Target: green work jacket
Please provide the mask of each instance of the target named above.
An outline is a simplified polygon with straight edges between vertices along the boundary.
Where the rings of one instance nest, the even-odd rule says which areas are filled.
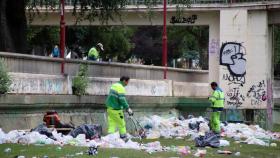
[[[224,106],[224,99],[225,101],[224,93],[221,89],[217,87],[216,90],[215,89],[212,95],[212,96],[209,97],[209,99],[212,103],[212,107],[217,108],[223,108]]]
[[[110,109],[118,110],[127,109],[129,106],[125,97],[125,93],[126,93],[124,85],[121,81],[119,81],[111,86],[109,94],[106,100],[106,104],[107,108],[112,108]]]
[[[99,59],[99,53],[95,47],[92,47],[89,51],[88,55],[89,57],[93,57],[97,59],[98,57]]]

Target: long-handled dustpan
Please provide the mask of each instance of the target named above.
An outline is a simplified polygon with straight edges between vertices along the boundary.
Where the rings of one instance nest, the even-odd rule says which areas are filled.
[[[140,139],[140,140],[144,138],[146,138],[146,131],[145,130],[141,125],[137,119],[136,119],[132,116],[128,117],[131,119],[134,125],[136,134],[138,134],[138,135]]]

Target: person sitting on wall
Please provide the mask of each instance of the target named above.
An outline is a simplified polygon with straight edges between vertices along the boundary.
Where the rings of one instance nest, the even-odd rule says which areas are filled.
[[[52,57],[56,57],[56,58],[60,57],[60,51],[58,45],[55,45],[52,51],[52,55],[51,53]]]
[[[102,51],[104,51],[103,46],[101,43],[99,43],[95,46],[97,47],[93,47],[89,50],[88,55],[88,60],[90,60],[97,61],[99,58],[99,53]]]

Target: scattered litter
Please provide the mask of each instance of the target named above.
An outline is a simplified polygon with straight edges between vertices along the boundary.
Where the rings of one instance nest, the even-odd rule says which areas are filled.
[[[44,158],[48,158],[48,156],[46,155],[44,156],[42,157]]]
[[[86,139],[91,139],[100,138],[101,136],[102,129],[101,125],[96,124],[92,125],[88,124],[84,124],[84,125],[79,126],[73,130],[69,133],[71,136],[75,138],[76,137],[81,134],[85,134]]]
[[[79,152],[74,154],[77,156],[79,156],[83,155],[83,152]],[[96,152],[96,154],[97,154],[97,153]],[[94,155],[95,155],[95,154],[94,153]]]
[[[50,138],[54,140],[56,140],[56,138],[54,138],[54,137],[51,130],[46,126],[48,125],[41,123],[43,124],[39,124],[38,126],[33,129],[31,129],[31,132],[35,131],[43,135],[45,135]]]
[[[179,146],[178,149],[178,154],[185,156],[191,153],[190,151],[190,147],[186,146]]]
[[[156,152],[162,151],[163,148],[162,147],[159,141],[154,141],[156,142],[151,142],[143,145],[143,149],[150,154]]]
[[[6,153],[10,153],[11,152],[11,148],[7,148],[3,151]]]
[[[221,139],[220,142],[220,147],[227,146],[231,145],[230,144],[230,142],[226,140]]]
[[[276,147],[278,145],[275,143],[271,143],[270,146],[272,147]]]
[[[90,146],[88,150],[88,155],[97,155],[98,153],[98,147],[96,146]],[[82,154],[83,156],[83,153]],[[76,153],[76,155],[77,155],[77,154]]]
[[[204,157],[206,155],[207,151],[205,150],[203,150],[197,149],[196,153],[193,155],[196,157]]]
[[[243,142],[246,142],[248,144],[254,144],[264,146],[269,146],[269,144],[260,139],[258,139],[254,137],[250,137]]]
[[[56,151],[61,151],[62,149],[60,146],[58,147],[56,147]]]
[[[271,141],[280,139],[280,134],[264,130],[257,125],[249,125],[238,123],[229,123],[225,122],[221,123],[222,132],[220,136],[208,131],[210,130],[208,125],[209,121],[207,118],[199,117],[196,118],[190,115],[186,119],[181,116],[179,118],[174,115],[170,117],[162,117],[155,115],[148,117],[143,117],[138,119],[141,126],[145,128],[147,139],[156,139],[160,137],[178,139],[185,139],[188,135],[190,140],[195,140],[197,146],[202,147],[212,146],[211,147],[229,146],[231,144],[226,140],[220,140],[220,137],[223,136],[234,139],[236,143],[254,144],[274,147],[278,145],[275,143],[271,143]],[[6,143],[33,144],[39,146],[43,146],[49,144],[57,145],[56,151],[61,151],[64,145],[81,146],[91,147],[93,146],[105,148],[125,148],[143,150],[149,153],[164,151],[175,152],[181,155],[187,155],[192,151],[188,148],[183,146],[169,146],[165,147],[161,146],[160,142],[156,141],[144,144],[132,141],[131,138],[137,138],[128,134],[128,141],[124,142],[119,136],[118,132],[101,137],[101,127],[94,125],[86,125],[80,126],[72,131],[72,134],[66,135],[59,133],[55,130],[50,131],[42,125],[40,125],[30,132],[15,130],[5,133],[4,133],[0,127],[0,144]],[[198,156],[206,154],[206,150],[199,150],[193,153]],[[75,155],[65,155],[68,157],[75,157]],[[91,154],[98,154],[97,150]],[[88,126],[93,126],[92,128]]]
[[[197,147],[204,147],[209,146],[214,147],[216,148],[220,146],[220,140],[219,135],[216,134],[212,132],[209,132],[204,135],[206,136],[200,136],[196,138],[195,139],[195,143]]]
[[[15,158],[25,158],[25,156],[18,156]]]
[[[242,155],[239,153],[241,152],[237,152],[233,155],[238,156]]]
[[[232,152],[227,150],[218,150],[217,153],[220,154],[228,154],[226,155],[232,154]]]

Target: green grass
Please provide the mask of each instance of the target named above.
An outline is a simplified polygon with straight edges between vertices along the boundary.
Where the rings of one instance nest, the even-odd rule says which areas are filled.
[[[280,124],[274,124],[273,126],[273,130],[272,131],[276,132],[280,132]]]
[[[85,157],[107,158],[111,157],[128,158],[160,158],[177,157],[181,156],[175,152],[161,152],[149,154],[149,153],[143,151],[128,149],[98,149],[99,152],[97,156],[89,156],[85,154],[81,156],[77,156],[74,154],[87,151],[87,148],[85,147],[63,146],[61,150],[57,150],[58,146],[52,145],[37,146],[33,145],[6,144],[0,144],[0,158],[13,158],[18,155],[23,155],[27,157],[25,158],[30,158],[34,156],[42,158],[46,154],[49,158],[70,157],[87,158]],[[217,154],[217,150],[229,150],[233,152],[240,152],[241,154],[239,158],[280,158],[280,142],[277,140],[277,147],[266,147],[254,145],[240,144],[234,143],[232,140],[229,147],[219,148],[201,148],[207,150],[206,158],[222,158],[226,157],[233,158],[238,156],[230,155],[223,155]],[[167,139],[160,139],[157,141],[160,141],[162,146],[169,146],[173,145],[178,146],[187,146],[191,147],[192,155],[197,149],[194,144],[194,141],[187,139],[183,140]],[[9,147],[13,150],[9,153],[5,153],[4,150]],[[144,140],[145,143],[154,141],[158,140]],[[184,157],[195,157],[190,155]]]

